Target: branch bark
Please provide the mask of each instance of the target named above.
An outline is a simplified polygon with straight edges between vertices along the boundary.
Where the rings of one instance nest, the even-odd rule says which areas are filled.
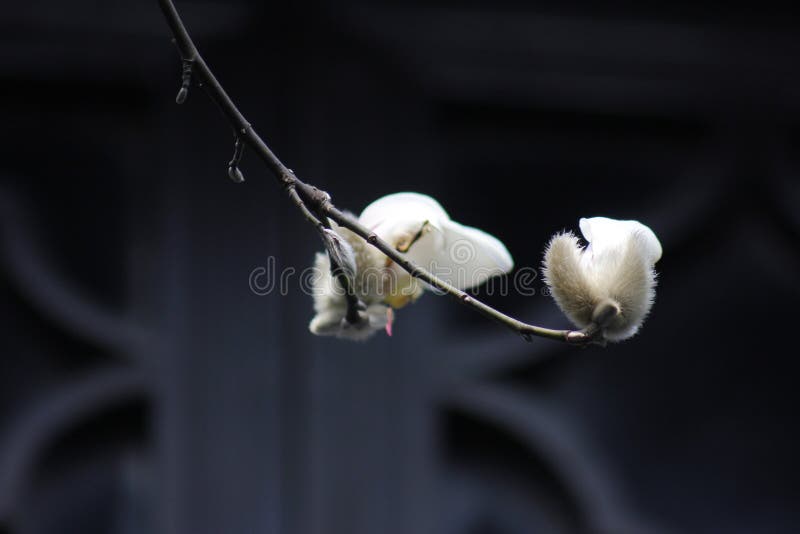
[[[181,103],[186,100],[190,76],[195,76],[198,82],[203,84],[210,97],[214,100],[233,127],[238,141],[243,142],[263,160],[286,190],[291,199],[307,219],[320,231],[329,226],[327,218],[355,233],[379,250],[412,276],[425,282],[464,305],[473,309],[519,334],[528,342],[535,336],[580,345],[602,342],[602,333],[598,325],[593,324],[581,330],[556,330],[529,324],[502,313],[463,291],[438,278],[425,269],[408,260],[405,256],[353,218],[335,207],[327,193],[300,180],[295,173],[281,162],[242,114],[216,78],[198,51],[180,16],[171,0],[158,0],[181,55],[183,66],[182,84],[175,102]],[[346,276],[340,275],[342,269],[332,264],[335,275],[346,291],[348,306],[347,320],[354,323],[361,319],[358,313],[358,301],[349,285]]]

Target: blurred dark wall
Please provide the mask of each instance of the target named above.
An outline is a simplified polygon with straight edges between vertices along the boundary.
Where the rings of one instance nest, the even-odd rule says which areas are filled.
[[[174,106],[181,65],[156,2],[103,3],[42,1],[6,6],[0,19],[0,168],[2,356],[0,360],[0,533],[514,534],[519,533],[792,533],[798,526],[796,342],[800,290],[799,23],[777,3],[745,8],[684,2],[659,9],[624,3],[540,5],[366,2],[299,4],[181,1],[178,6],[209,64],[259,132],[299,176],[331,192],[337,205],[358,212],[370,201],[393,191],[414,190],[439,198],[453,218],[503,237],[519,266],[538,267],[545,242],[556,230],[576,229],[579,216],[637,218],[653,227],[663,243],[657,303],[640,336],[619,345],[581,350],[540,339],[527,344],[469,310],[432,294],[398,313],[395,335],[358,343],[312,337],[306,329],[313,310],[298,278],[321,244],[255,155],[244,153],[245,184],[232,184],[224,170],[234,148],[229,127],[202,90],[194,87],[185,106]],[[485,295],[487,302],[532,323],[567,328],[566,320],[534,279],[535,295]],[[277,271],[294,268],[287,294],[256,295],[249,287],[251,273],[273,260]]]

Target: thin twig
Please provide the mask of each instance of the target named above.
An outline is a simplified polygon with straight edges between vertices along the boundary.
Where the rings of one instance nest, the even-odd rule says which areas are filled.
[[[428,271],[412,262],[385,241],[333,205],[328,194],[298,179],[292,170],[286,167],[261,138],[239,110],[211,71],[198,51],[171,0],[158,0],[172,32],[184,63],[190,62],[193,66],[192,73],[205,87],[208,94],[215,101],[234,128],[239,139],[250,147],[267,165],[287,190],[291,198],[308,220],[319,229],[325,227],[325,218],[329,218],[358,235],[379,250],[412,276],[425,282],[460,302],[518,333],[528,342],[535,336],[581,345],[600,342],[603,334],[595,324],[581,330],[556,330],[528,324],[502,313],[463,291],[438,278]],[[348,317],[353,318],[350,313],[351,297],[348,301]],[[338,276],[339,282],[346,281],[346,276]],[[346,293],[351,294],[351,288],[345,284]]]

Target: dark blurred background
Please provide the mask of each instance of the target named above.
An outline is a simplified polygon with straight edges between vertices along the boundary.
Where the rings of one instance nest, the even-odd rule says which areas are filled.
[[[280,157],[304,179],[330,191],[337,205],[358,212],[371,200],[399,190],[432,194],[459,221],[488,230],[504,239],[519,266],[538,267],[544,245],[555,230],[576,229],[578,217],[600,215],[641,220],[657,231],[664,248],[656,306],[640,335],[619,345],[581,350],[538,338],[529,344],[464,307],[432,294],[399,313],[394,335],[359,343],[312,337],[306,329],[313,309],[297,278],[321,243],[255,156],[245,152],[242,186],[225,177],[233,143],[230,128],[201,89],[193,89],[185,106],[175,106],[181,62],[155,2],[38,1],[5,6],[0,21],[0,167],[2,356],[0,360],[0,531],[4,534],[263,533],[267,534],[794,533],[800,528],[796,382],[800,283],[800,23],[782,4],[762,1],[748,8],[677,1],[655,8],[632,2],[552,3],[363,2],[303,3],[180,1],[178,5],[204,56],[243,111]],[[486,301],[526,321],[558,328],[569,325],[536,281],[536,295],[488,295]],[[272,258],[277,272],[294,267],[287,294],[255,295],[248,278]]]

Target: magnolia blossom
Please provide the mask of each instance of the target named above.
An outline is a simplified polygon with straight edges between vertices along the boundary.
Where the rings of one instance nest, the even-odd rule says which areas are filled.
[[[662,256],[661,244],[651,229],[638,221],[624,221],[601,217],[580,219],[580,229],[588,245],[582,248],[577,237],[571,232],[554,235],[545,252],[543,274],[552,295],[561,309],[573,323],[582,328],[594,321],[600,323],[605,339],[619,341],[635,335],[651,308],[655,297],[656,273],[653,266]],[[610,316],[598,321],[597,316],[600,310],[614,308]]]
[[[463,289],[478,285],[493,276],[509,272],[513,267],[513,261],[505,246],[496,238],[478,229],[462,225],[452,220],[438,202],[429,196],[408,192],[388,195],[373,202],[360,215],[359,222],[390,244],[414,263],[428,270],[441,279]],[[410,275],[377,249],[347,229],[334,225],[329,238],[334,240],[337,264],[354,266],[350,275],[354,291],[366,308],[363,312],[367,320],[360,324],[352,325],[345,320],[347,305],[344,293],[337,279],[331,274],[329,256],[319,252],[314,260],[316,270],[312,288],[316,315],[309,325],[311,332],[318,335],[333,335],[355,339],[364,339],[382,328],[391,336],[394,311],[416,300],[422,295],[426,285]]]

